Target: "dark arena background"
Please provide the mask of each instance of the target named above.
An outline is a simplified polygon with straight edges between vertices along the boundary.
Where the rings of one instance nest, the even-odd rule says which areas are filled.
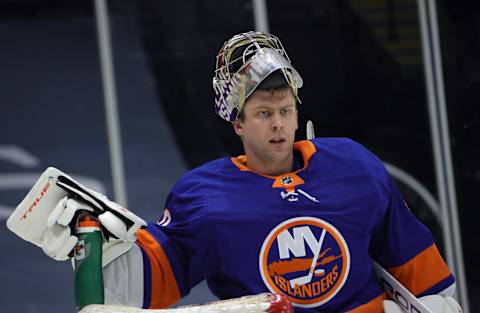
[[[130,208],[151,222],[161,216],[166,195],[176,180],[188,169],[222,156],[242,154],[241,146],[230,125],[214,115],[211,83],[216,55],[223,42],[235,33],[259,28],[255,1],[223,0],[168,1],[148,0],[128,1],[44,0],[1,0],[0,5],[0,256],[1,313],[74,312],[73,273],[69,262],[53,262],[36,247],[18,238],[5,227],[5,221],[46,167],[55,166]],[[431,229],[442,253],[457,275],[457,297],[467,312],[480,312],[480,287],[478,205],[476,194],[480,189],[480,110],[478,92],[480,88],[480,3],[473,0],[277,0],[266,2],[266,26],[283,41],[295,66],[306,82],[300,92],[302,103],[299,107],[300,125],[298,140],[305,137],[304,125],[309,118],[314,122],[316,135],[322,137],[349,137],[363,144],[382,159],[396,180],[412,211]],[[97,6],[100,2],[108,4],[109,36],[118,113],[120,151],[113,148],[104,96],[106,77],[99,51],[101,47]],[[180,304],[201,303],[214,299],[204,281]],[[124,173],[124,189],[112,178],[119,167]]]

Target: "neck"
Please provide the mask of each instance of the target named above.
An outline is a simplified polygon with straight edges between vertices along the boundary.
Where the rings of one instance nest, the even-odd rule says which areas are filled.
[[[265,175],[276,176],[291,172],[292,172],[294,167],[293,150],[283,161],[271,162],[267,161],[263,161],[256,159],[252,158],[252,159],[248,158],[248,153],[247,156],[247,164],[248,168],[255,172]]]

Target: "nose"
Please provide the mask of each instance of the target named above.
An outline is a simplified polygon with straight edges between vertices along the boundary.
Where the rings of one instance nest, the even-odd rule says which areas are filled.
[[[272,130],[278,130],[283,128],[283,121],[282,117],[280,113],[276,112],[276,113],[272,115],[271,122],[271,126]]]

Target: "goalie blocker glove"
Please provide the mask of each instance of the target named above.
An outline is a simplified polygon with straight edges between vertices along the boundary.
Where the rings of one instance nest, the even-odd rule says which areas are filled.
[[[103,252],[102,265],[104,266],[130,249],[136,239],[136,231],[142,227],[146,226],[146,222],[142,219],[105,196],[84,186],[57,169],[50,167],[44,172],[25,198],[17,207],[7,221],[7,227],[23,239],[41,247],[46,254],[56,260],[67,260],[78,239],[72,233],[72,227],[75,227],[75,219],[79,211],[87,211],[98,217],[102,225],[111,235],[103,244]]]

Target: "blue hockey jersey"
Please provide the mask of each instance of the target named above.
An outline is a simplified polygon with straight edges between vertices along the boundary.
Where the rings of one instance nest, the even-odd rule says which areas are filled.
[[[254,172],[248,168],[246,156],[218,159],[186,173],[172,189],[167,199],[163,219],[138,232],[138,242],[144,257],[144,307],[157,308],[168,306],[187,294],[194,285],[206,278],[211,291],[221,299],[265,292],[273,292],[287,295],[298,312],[382,312],[382,302],[386,295],[374,276],[371,260],[376,260],[417,296],[437,293],[454,283],[454,279],[436,248],[429,230],[416,219],[406,205],[382,163],[362,146],[348,139],[323,138],[294,143],[294,149],[301,159],[295,171],[274,177]]]

